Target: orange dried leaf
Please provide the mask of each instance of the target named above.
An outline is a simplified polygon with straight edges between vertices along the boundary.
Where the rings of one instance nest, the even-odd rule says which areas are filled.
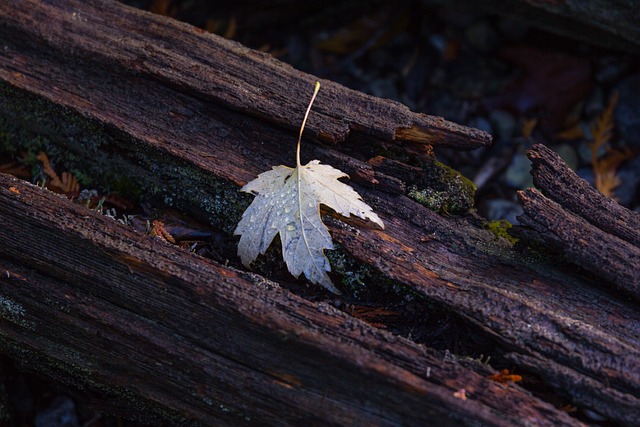
[[[9,190],[14,193],[17,194],[21,194],[19,190],[16,188],[12,186],[13,187],[9,187]]]
[[[581,139],[585,137],[584,131],[580,125],[577,124],[561,132],[554,135],[554,138],[560,140],[572,140]]]
[[[206,20],[205,29],[207,31],[216,34],[220,29],[222,25],[222,21],[219,19],[215,19],[209,18]]]
[[[364,321],[375,327],[385,329],[387,328],[387,325],[379,322],[385,317],[392,316],[399,314],[397,312],[380,307],[352,306],[351,311],[351,315],[354,317]]]
[[[338,30],[328,39],[318,42],[315,47],[327,53],[344,55],[381,46],[387,43],[408,26],[411,17],[409,13],[405,11],[399,14],[390,13],[390,7],[386,7],[361,17]]]
[[[41,161],[43,165],[43,171],[51,180],[46,184],[49,189],[66,194],[74,193],[78,193],[80,189],[80,186],[75,176],[68,172],[62,172],[62,180],[52,167],[46,153],[41,152],[37,155],[37,159]]]
[[[616,172],[618,168],[623,162],[632,158],[635,154],[632,149],[626,148],[622,150],[609,149],[601,158],[600,154],[601,148],[605,146],[611,138],[614,125],[614,113],[618,98],[618,93],[614,92],[611,96],[607,106],[591,125],[590,130],[593,138],[593,142],[589,146],[591,150],[592,160],[592,166],[594,173],[596,189],[606,196],[615,199],[614,190],[622,183]]]
[[[373,318],[381,316],[389,316],[398,314],[394,311],[388,310],[384,308],[380,307],[353,306],[351,313],[354,317],[360,318],[362,319]]]
[[[63,186],[62,182],[59,177],[55,171],[51,166],[50,162],[47,155],[43,152],[39,152],[37,156],[37,160],[41,161],[43,165],[43,172],[50,178],[49,185],[53,187],[61,189]]]
[[[466,390],[463,388],[453,393],[453,396],[464,401],[468,400],[467,399]]]
[[[518,382],[522,381],[522,376],[515,374],[510,374],[508,369],[504,369],[504,370],[498,373],[489,376],[488,379],[504,384],[508,382]]]
[[[227,26],[227,28],[224,34],[223,35],[224,38],[229,39],[233,39],[237,34],[237,22],[235,17],[231,17]]]
[[[80,186],[75,176],[68,172],[62,172],[62,191],[65,193],[76,193],[80,191]]]
[[[152,223],[153,228],[150,232],[151,236],[156,236],[165,241],[169,243],[175,244],[176,242],[172,235],[164,228],[164,223],[158,220],[154,220]]]
[[[31,178],[31,173],[29,168],[25,165],[19,163],[15,161],[10,162],[6,163],[0,165],[0,172],[14,176],[26,180]]]
[[[177,12],[176,8],[172,4],[172,0],[154,0],[149,10],[153,13],[166,16],[175,16],[176,12]]]
[[[592,124],[590,128],[593,138],[594,138],[592,146],[598,148],[610,140],[612,131],[614,127],[614,112],[619,97],[617,92],[613,92],[610,98],[607,106]],[[597,156],[597,150],[595,152]]]
[[[563,406],[559,409],[567,413],[574,413],[578,411],[577,407],[569,404]]]

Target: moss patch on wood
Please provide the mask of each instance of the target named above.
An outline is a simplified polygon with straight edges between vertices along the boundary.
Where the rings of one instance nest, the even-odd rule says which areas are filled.
[[[508,230],[514,226],[506,220],[502,219],[501,220],[491,221],[486,224],[486,229],[493,233],[497,238],[501,238],[506,240],[512,244],[517,243],[519,239],[509,234]]]
[[[75,175],[84,187],[92,186],[106,192],[115,192],[136,202],[157,199],[206,221],[228,234],[232,233],[242,213],[250,203],[251,196],[238,192],[237,186],[217,178],[208,172],[157,150],[123,132],[107,128],[91,118],[84,117],[60,106],[0,82],[0,151],[19,157],[28,165],[35,166],[37,151],[45,151],[56,168],[69,171]]]
[[[426,177],[420,184],[409,187],[407,195],[414,200],[432,210],[436,212],[443,213],[460,214],[468,212],[474,205],[474,197],[476,188],[472,181],[465,177],[457,171],[439,162],[435,161],[433,163],[422,165],[426,173]]]

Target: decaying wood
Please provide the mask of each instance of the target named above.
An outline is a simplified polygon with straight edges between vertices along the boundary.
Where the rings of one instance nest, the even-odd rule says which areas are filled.
[[[230,234],[248,200],[236,194],[238,187],[276,164],[292,164],[297,129],[314,79],[264,55],[176,22],[105,1],[10,1],[0,3],[0,118],[30,135],[37,135],[81,162],[96,177],[117,171],[137,185]],[[493,412],[490,400],[510,399],[509,393],[460,407],[429,387],[430,378],[412,369],[414,359],[428,367],[424,348],[363,326],[322,305],[316,306],[264,283],[262,278],[193,259],[176,249],[169,249],[179,266],[158,246],[125,234],[97,234],[95,215],[57,211],[59,224],[38,216],[31,198],[25,200],[20,214],[0,207],[12,220],[0,243],[11,267],[24,277],[42,277],[41,285],[20,287],[11,279],[11,302],[29,290],[54,288],[50,300],[42,293],[24,297],[21,303],[62,307],[59,324],[76,324],[90,342],[90,319],[124,309],[123,319],[137,319],[135,331],[110,316],[109,324],[125,339],[132,330],[150,338],[134,378],[157,391],[151,401],[170,407],[172,391],[154,374],[170,368],[147,355],[167,339],[181,349],[196,345],[198,366],[185,373],[184,382],[195,381],[203,373],[226,375],[203,387],[219,420],[231,422],[223,408],[245,408],[236,393],[259,379],[242,369],[244,358],[260,367],[260,354],[282,354],[283,348],[302,358],[287,370],[289,360],[277,366],[272,381],[288,390],[249,388],[253,398],[268,400],[253,413],[275,423],[271,410],[283,410],[291,394],[301,393],[293,401],[315,406],[314,417],[331,407],[337,424],[351,422],[350,413],[377,418],[380,423],[397,421],[394,404],[410,411],[427,403],[419,395],[437,396],[459,418],[508,423],[519,418]],[[363,265],[475,323],[507,350],[504,355],[519,368],[533,373],[574,404],[628,426],[640,424],[640,314],[634,301],[594,284],[585,274],[519,252],[487,230],[476,216],[443,217],[405,196],[412,166],[397,164],[404,158],[380,159],[381,153],[427,153],[425,143],[470,148],[488,143],[488,135],[407,111],[403,106],[363,95],[325,81],[308,125],[314,138],[303,141],[303,161],[315,157],[349,173],[356,188],[386,223],[384,232],[359,224],[357,229],[335,221],[330,228],[335,240]],[[47,337],[47,350],[40,350],[43,366],[53,370],[57,360],[67,366],[79,363],[68,350],[80,344],[70,331],[61,343]],[[15,357],[40,341],[16,342],[25,327],[14,324],[4,311],[2,323],[3,349]],[[97,270],[108,278],[94,286],[77,262],[60,259],[59,246],[86,263],[114,261],[114,253],[123,256],[113,277],[108,263]],[[399,396],[371,415],[369,401],[358,401],[346,383]],[[185,398],[174,411],[199,420],[208,413],[192,399],[204,399],[198,388],[184,385]],[[107,364],[84,365],[89,379],[73,378],[77,383],[109,384]],[[395,356],[384,363],[354,344],[341,346],[330,340],[354,342],[342,329],[363,331],[371,340],[357,342],[380,358]],[[113,379],[118,389],[139,396],[144,388],[124,375]],[[306,364],[317,352],[343,367],[334,376],[329,363]],[[135,289],[153,289],[162,298],[155,309],[144,306],[148,295]],[[570,423],[565,415],[548,407],[539,419]],[[50,233],[40,240],[19,240],[14,236],[36,232],[42,226]],[[296,343],[290,347],[272,342],[280,327]],[[302,306],[310,319],[330,326],[313,329],[314,323],[295,313]],[[429,419],[437,404],[418,418],[400,418],[411,423]],[[83,277],[92,291],[86,295],[78,285]],[[94,316],[90,305],[110,302]],[[477,395],[483,395],[486,383],[473,383]],[[220,384],[227,381],[233,391],[229,397]],[[2,189],[13,203],[22,200]],[[311,329],[296,336],[299,324]],[[162,370],[144,372],[158,362]],[[178,349],[171,357],[186,361]],[[256,319],[266,326],[255,333]],[[180,305],[171,303],[175,298],[190,302]],[[213,328],[199,333],[195,325]],[[232,342],[234,333],[247,339]],[[335,378],[326,384],[316,378]],[[65,306],[66,294],[74,301]]]
[[[561,204],[563,208],[583,218],[591,224],[607,233],[618,237],[640,248],[640,213],[625,208],[613,200],[603,195],[585,181],[577,176],[556,153],[542,145],[536,145],[528,152],[528,156],[532,162],[532,172],[534,184],[549,198]]]
[[[43,189],[0,174],[0,255],[2,295],[0,302],[0,347],[26,367],[55,371],[56,376],[113,397],[123,411],[152,410],[159,420],[177,422],[198,421],[206,425],[293,424],[378,425],[427,425],[437,419],[439,425],[540,425],[581,425],[566,414],[515,386],[497,383],[419,345],[358,321],[326,304],[311,303],[258,276],[224,267],[142,233]],[[463,388],[467,399],[453,396]]]
[[[520,219],[522,224],[531,228],[519,230],[522,236],[550,246],[571,261],[604,280],[604,284],[611,283],[618,289],[640,301],[640,214],[626,209],[597,191],[572,171],[556,153],[541,145],[536,145],[527,153],[533,164],[532,172],[536,186],[541,189],[544,195],[537,190],[531,189],[520,192],[519,196],[525,212]]]
[[[521,230],[521,235],[547,245],[564,255],[568,260],[573,262],[606,281],[612,283],[619,289],[640,301],[640,248],[607,233],[592,225],[584,219],[565,210],[558,203],[546,198],[538,191],[534,189],[529,189],[518,193],[524,209],[524,214],[518,218],[524,226],[531,227],[531,231]]]
[[[83,61],[99,52],[99,56],[94,58],[143,77],[153,79],[205,100],[290,129],[299,129],[301,113],[305,111],[307,97],[299,95],[309,93],[309,85],[314,79],[265,54],[252,50],[232,41],[214,37],[192,26],[178,23],[166,27],[164,18],[142,13],[122,13],[122,7],[104,2],[90,2],[89,6],[80,1],[66,1],[62,4],[42,4],[36,0],[4,2],[0,11],[3,15],[4,27],[18,32],[10,34],[11,39],[41,37],[54,50],[72,53],[78,61]],[[383,101],[343,87],[329,81],[323,81],[323,96],[314,105],[314,116],[310,117],[305,128],[321,140],[333,143],[342,142],[352,133],[399,143],[406,142],[471,149],[491,143],[487,133],[448,122],[438,117],[411,113],[406,106],[389,100]],[[42,25],[31,27],[31,19],[43,20]],[[98,12],[103,20],[91,19]],[[113,31],[113,23],[118,23],[118,32]],[[161,35],[157,29],[160,24],[164,30]]]

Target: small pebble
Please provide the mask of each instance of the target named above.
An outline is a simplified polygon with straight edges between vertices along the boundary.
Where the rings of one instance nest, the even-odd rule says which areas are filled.
[[[585,115],[589,118],[593,118],[601,114],[605,107],[604,96],[602,88],[597,85],[592,92],[586,100],[584,109]]]
[[[640,156],[636,156],[635,158],[622,164],[618,170],[617,175],[621,181],[621,185],[614,190],[614,193],[621,205],[625,206],[629,206],[636,200],[636,196],[638,193],[640,181]]]
[[[570,168],[575,171],[578,165],[578,156],[575,150],[569,144],[563,144],[553,148],[554,151],[559,154],[559,155]]]
[[[505,173],[504,178],[505,183],[510,187],[516,189],[521,189],[533,187],[533,179],[530,173],[531,163],[526,154],[526,150],[524,147],[520,147],[513,157]]]
[[[500,140],[504,140],[509,139],[513,137],[516,124],[516,121],[512,114],[506,111],[502,110],[493,110],[489,115],[489,119],[492,125],[495,130],[495,138]]]
[[[370,93],[376,97],[389,99],[397,101],[401,101],[400,95],[396,84],[394,78],[388,78],[384,79],[377,79],[371,82],[369,86]]]
[[[581,178],[588,182],[591,186],[594,186],[594,174],[593,169],[589,166],[587,167],[582,167],[578,169],[577,168],[576,174]]]
[[[485,118],[481,116],[471,118],[467,123],[467,126],[482,130],[490,134],[494,133],[493,132],[493,129],[491,123]]]
[[[621,74],[628,66],[628,59],[626,56],[608,55],[601,58],[598,62],[597,69],[595,75],[595,80],[601,84],[607,84],[615,82],[619,78]]]
[[[79,422],[76,415],[74,402],[69,397],[60,395],[55,397],[48,406],[38,412],[35,417],[35,427],[79,427]]]

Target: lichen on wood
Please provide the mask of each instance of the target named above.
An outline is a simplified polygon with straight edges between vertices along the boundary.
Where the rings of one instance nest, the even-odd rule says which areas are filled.
[[[414,185],[408,188],[407,195],[428,208],[436,212],[456,214],[461,214],[469,211],[474,205],[474,197],[476,188],[472,181],[465,177],[457,171],[439,162],[435,161],[433,163],[424,165],[423,167],[425,174],[419,185]]]

